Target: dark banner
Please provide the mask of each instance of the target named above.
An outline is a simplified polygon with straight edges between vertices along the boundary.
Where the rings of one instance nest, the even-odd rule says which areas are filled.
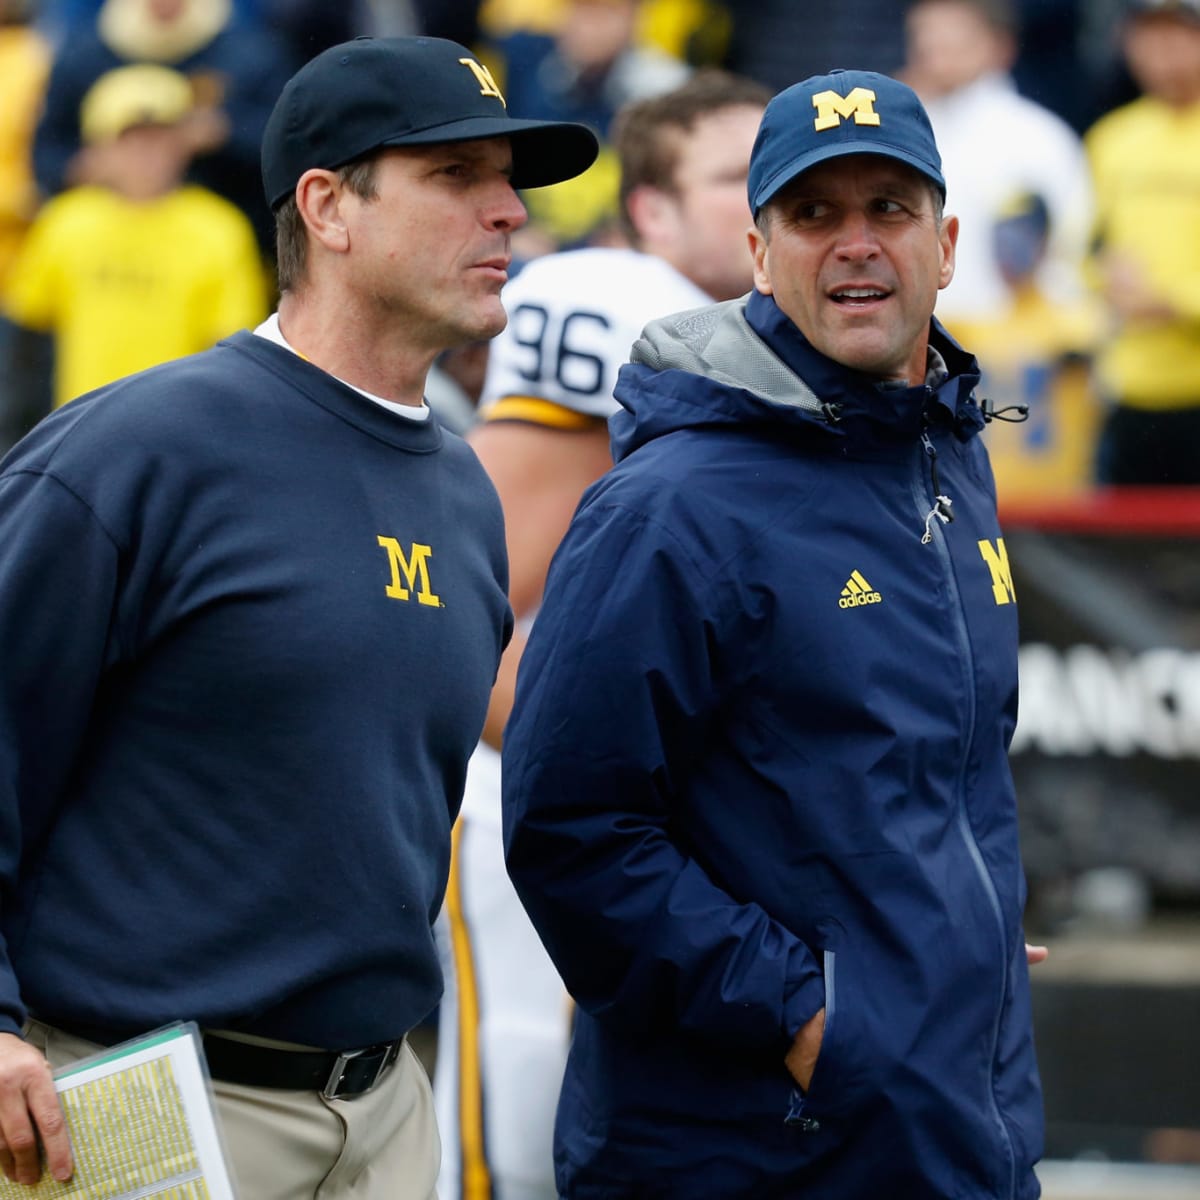
[[[1081,884],[1100,889],[1093,900],[1132,920],[1147,906],[1182,906],[1200,911],[1200,494],[1156,489],[1108,492],[1056,506],[1002,511],[1007,550],[1021,614],[1021,705],[1012,758],[1022,822],[1023,851],[1031,890],[1030,914],[1037,925],[1071,917]]]

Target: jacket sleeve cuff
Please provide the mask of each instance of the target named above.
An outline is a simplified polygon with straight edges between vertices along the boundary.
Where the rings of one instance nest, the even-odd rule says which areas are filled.
[[[823,976],[812,953],[801,945],[792,955],[790,982],[791,986],[784,999],[783,1030],[787,1044],[791,1044],[799,1030],[825,1005],[825,989]]]

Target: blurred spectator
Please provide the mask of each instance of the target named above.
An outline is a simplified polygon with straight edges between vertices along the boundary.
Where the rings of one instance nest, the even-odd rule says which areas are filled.
[[[1112,404],[1101,439],[1097,470],[1101,482],[1112,484],[1200,484],[1200,0],[1132,0],[1123,30],[1123,48],[1131,73],[1145,94],[1098,121],[1085,137],[1094,175],[1098,212],[1095,264],[1114,327],[1097,364],[1100,387]]]
[[[570,0],[483,0],[477,7],[477,15],[481,34],[486,38],[495,39],[519,30],[536,31],[552,35],[560,23],[563,11]],[[430,0],[423,4],[417,0],[417,7],[426,12],[437,6],[437,0]]]
[[[1082,272],[1092,211],[1087,164],[1078,135],[1059,116],[1019,94],[1009,73],[1016,51],[1015,16],[1009,0],[917,0],[908,10],[906,79],[923,98],[936,135],[949,188],[946,210],[962,219],[953,283],[938,298],[937,315],[947,324],[993,318],[1007,306],[1007,288],[992,254],[989,231],[1002,206],[1017,192],[1033,192],[1044,198],[1049,213],[1050,239],[1038,272],[1038,286],[1051,301],[1075,302],[1084,291]]]
[[[434,1083],[444,1158],[437,1193],[444,1200],[490,1195],[507,1200],[555,1200],[551,1135],[569,1034],[570,1002],[503,869],[499,743],[523,640],[538,604],[550,559],[586,486],[611,465],[607,419],[617,406],[611,394],[620,367],[647,320],[662,314],[744,294],[752,283],[747,175],[750,152],[769,93],[753,82],[708,69],[694,74],[681,87],[624,108],[613,125],[612,142],[621,164],[621,215],[631,249],[588,248],[547,256],[527,265],[503,291],[509,326],[489,346],[481,423],[468,437],[497,488],[505,514],[510,561],[510,596],[518,626],[501,666],[482,740],[471,759],[453,853],[450,888],[438,931],[446,954],[447,986],[440,1011],[440,1047]]]
[[[50,63],[50,46],[34,25],[35,11],[31,0],[0,0],[0,291],[4,286],[12,263],[36,210],[38,197],[31,166],[31,144]],[[26,432],[48,406],[48,356],[43,338],[24,333],[9,323],[0,321],[0,455]]]
[[[90,154],[92,183],[70,189],[42,207],[13,267],[5,298],[7,317],[21,325],[54,333],[56,405],[115,379],[160,362],[207,348],[224,335],[260,322],[267,314],[266,275],[248,219],[231,203],[196,185],[182,185],[192,150],[184,130],[194,96],[187,78],[166,67],[142,64],[117,69],[102,77],[85,96],[81,117],[83,135]]]
[[[426,35],[446,38],[471,47],[480,37],[480,0],[411,0],[411,16],[417,31]],[[324,0],[314,0],[319,4]]]
[[[494,39],[493,46],[496,71],[510,111],[518,117],[580,121],[593,127],[602,137],[601,157],[589,171],[572,181],[525,196],[534,226],[549,235],[552,243],[570,245],[587,240],[608,223],[616,222],[618,170],[607,136],[615,111],[625,104],[670,90],[688,77],[690,67],[660,50],[639,43],[636,35],[641,0],[566,0],[554,34],[522,29]],[[556,248],[548,243],[541,250]]]
[[[642,44],[655,47],[673,57],[694,67],[719,66],[725,62],[732,34],[732,14],[723,0],[642,0],[637,37]]]
[[[1015,0],[1020,39],[1011,72],[1014,82],[1021,93],[1059,115],[1079,133],[1099,114],[1094,108],[1095,90],[1084,55],[1083,20],[1084,0]]]
[[[1090,297],[1081,297],[1074,305],[1055,302],[1041,289],[1038,271],[1049,244],[1050,222],[1048,206],[1040,195],[1020,192],[1001,209],[991,229],[991,252],[1006,289],[1005,305],[989,319],[953,325],[951,332],[977,355],[984,371],[979,393],[996,416],[986,435],[1000,503],[1016,499],[1035,500],[1084,491],[1090,485],[1098,422],[1097,408],[1091,386],[1091,358],[1102,336],[1103,312]],[[1026,416],[1022,421],[1017,407],[1024,405]]]
[[[256,0],[258,22],[269,32],[287,40],[289,60],[297,64],[303,63],[331,46],[350,40],[356,36],[374,33],[370,12],[364,0],[337,0],[336,4],[327,0]]]
[[[568,0],[555,34],[519,30],[499,40],[495,48],[501,57],[508,105],[523,118],[562,119],[584,122],[606,137],[616,110],[626,103],[669,90],[683,81],[689,71],[686,65],[668,55],[636,43],[635,36],[640,0]]]
[[[79,114],[84,95],[101,76],[116,67],[142,61],[169,65],[189,77],[195,94],[195,110],[186,127],[195,155],[189,178],[230,200],[249,216],[265,252],[273,249],[273,224],[262,196],[258,149],[267,117],[295,63],[283,47],[287,43],[255,27],[235,23],[231,0],[105,0],[93,25],[66,36],[54,58],[46,96],[46,107],[36,133],[34,152],[35,170],[40,188],[49,196],[75,184],[92,182],[92,157],[80,141]]]
[[[39,23],[50,30],[55,41],[70,36],[78,29],[92,25],[104,0],[41,0],[39,7]],[[260,6],[270,0],[232,0],[233,8],[239,20],[255,23],[260,20]]]
[[[50,61],[50,49],[42,34],[35,28],[33,6],[30,0],[0,0],[0,287],[37,206],[37,191],[32,172],[31,148],[34,129],[42,103]]]
[[[1128,0],[1088,0],[1083,9],[1081,20],[1081,46],[1091,92],[1085,99],[1089,101],[1090,117],[1085,123],[1085,129],[1110,111],[1137,98],[1139,90],[1130,73],[1121,48],[1121,30]]]
[[[904,61],[904,3],[893,0],[857,0],[853,3],[810,5],[790,0],[723,0],[731,16],[731,36],[725,64],[730,70],[749,76],[778,91],[806,77],[838,67],[896,73]]]

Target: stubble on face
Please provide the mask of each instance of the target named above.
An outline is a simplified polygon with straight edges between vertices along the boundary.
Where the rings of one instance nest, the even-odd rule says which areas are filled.
[[[755,260],[755,287],[776,298],[776,302],[816,349],[835,361],[875,377],[918,383],[924,377],[929,325],[937,292],[952,278],[957,219],[940,220],[929,182],[915,170],[881,156],[855,154],[821,164],[804,173],[774,198],[750,238]]]
[[[484,139],[470,142],[388,149],[381,156],[377,198],[363,204],[359,229],[360,243],[359,268],[372,308],[411,340],[440,350],[496,336],[507,322],[500,295],[511,264],[510,235],[526,221],[525,209],[510,184],[512,157],[507,139]]]

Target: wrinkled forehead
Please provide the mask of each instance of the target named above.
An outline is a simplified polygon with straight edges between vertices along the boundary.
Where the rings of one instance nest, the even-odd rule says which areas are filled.
[[[936,186],[924,174],[908,164],[885,155],[870,153],[853,153],[827,159],[806,169],[783,186],[771,202],[793,200],[799,196],[820,192],[853,188],[884,192],[921,194],[936,191]]]

